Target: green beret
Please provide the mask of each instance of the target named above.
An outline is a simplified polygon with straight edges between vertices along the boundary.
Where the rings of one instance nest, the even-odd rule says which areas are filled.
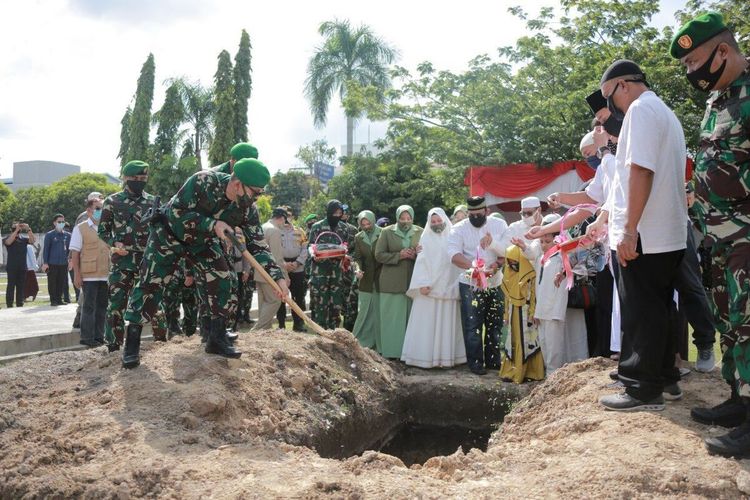
[[[258,151],[256,147],[246,142],[242,142],[234,145],[230,151],[230,155],[233,159],[238,160],[249,158],[258,159]]]
[[[236,162],[234,166],[234,176],[238,178],[244,185],[249,187],[264,188],[270,181],[271,177],[267,168],[263,163],[256,159],[246,158]]]
[[[701,15],[688,22],[676,32],[671,42],[670,51],[671,56],[676,59],[680,59],[688,54],[693,50],[712,38],[717,35],[728,29],[723,20],[722,15],[716,12],[710,12]]]
[[[308,214],[304,219],[304,223],[306,223],[312,220],[318,219],[316,214]]]
[[[134,176],[143,175],[147,174],[147,169],[150,167],[147,163],[139,160],[133,160],[124,165],[121,172],[121,176]]]

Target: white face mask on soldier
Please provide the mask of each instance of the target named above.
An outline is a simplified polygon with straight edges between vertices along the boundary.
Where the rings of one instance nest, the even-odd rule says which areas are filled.
[[[531,216],[526,216],[522,217],[522,219],[524,223],[527,227],[531,227],[534,225],[535,221],[535,217],[533,215]]]

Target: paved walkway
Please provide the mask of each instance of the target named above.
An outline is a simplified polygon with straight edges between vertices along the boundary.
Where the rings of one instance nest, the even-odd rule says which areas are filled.
[[[76,310],[76,304],[71,304],[53,307],[48,305],[38,306],[28,303],[24,307],[7,309],[3,306],[0,310],[0,340],[5,340],[17,338],[53,334],[71,330]]]

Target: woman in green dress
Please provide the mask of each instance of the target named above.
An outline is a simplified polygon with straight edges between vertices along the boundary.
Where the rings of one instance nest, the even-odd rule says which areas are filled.
[[[382,229],[376,225],[376,221],[374,213],[368,210],[364,210],[357,215],[358,225],[361,230],[355,235],[354,246],[354,259],[358,267],[358,306],[357,317],[353,330],[354,335],[363,347],[370,348],[375,348],[377,352],[382,353],[381,345],[379,309],[379,300],[377,288],[377,280],[381,266],[375,259],[375,247]]]
[[[401,205],[396,212],[397,223],[383,228],[375,247],[375,258],[382,266],[378,282],[382,355],[387,358],[400,359],[412,300],[406,295],[410,282],[416,257],[421,248],[418,244],[422,232],[422,228],[413,224],[414,211],[409,205]]]

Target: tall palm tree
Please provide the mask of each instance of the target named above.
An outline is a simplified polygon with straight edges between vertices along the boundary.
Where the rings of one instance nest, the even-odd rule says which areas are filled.
[[[348,87],[353,82],[361,86],[373,86],[378,92],[378,96],[382,101],[386,90],[391,84],[388,67],[397,58],[397,52],[374,34],[368,26],[363,25],[353,29],[348,21],[336,21],[322,23],[319,28],[319,32],[325,39],[323,44],[317,48],[308,65],[305,93],[310,102],[315,125],[319,127],[326,123],[328,107],[334,93],[338,92],[341,99],[346,96]],[[350,110],[347,114],[347,156],[353,154],[353,139],[354,121],[358,116]]]
[[[210,143],[212,139],[212,125],[215,111],[215,107],[212,89],[204,87],[198,82],[190,82],[183,78],[168,79],[168,83],[176,86],[182,100],[184,112],[183,119],[189,126],[189,130],[182,130],[177,139],[178,143],[183,141],[185,132],[189,132],[191,141],[197,161],[197,171],[202,169],[201,153]]]

